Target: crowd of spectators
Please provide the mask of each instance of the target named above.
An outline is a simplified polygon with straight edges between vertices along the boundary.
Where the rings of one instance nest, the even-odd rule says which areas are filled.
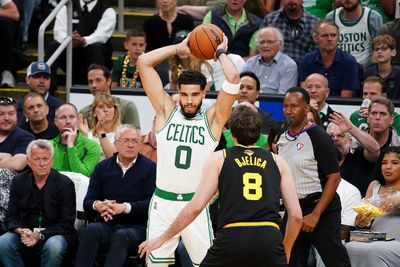
[[[400,170],[387,164],[399,165],[400,121],[392,100],[400,100],[400,4],[398,0],[386,1],[341,0],[322,1],[300,0],[263,1],[237,0],[156,0],[158,12],[144,22],[141,29],[127,30],[124,46],[125,52],[112,64],[111,58],[113,50],[111,40],[116,24],[116,12],[102,0],[74,0],[73,59],[73,83],[87,84],[94,100],[80,110],[72,103],[65,103],[50,94],[51,88],[57,88],[57,68],[65,68],[65,54],[50,67],[44,62],[32,62],[27,69],[25,81],[30,93],[19,100],[0,95],[0,233],[7,233],[0,237],[0,261],[6,266],[17,266],[23,259],[9,255],[20,250],[57,266],[70,246],[78,247],[77,266],[88,266],[93,262],[97,252],[109,247],[106,267],[121,262],[131,253],[125,248],[135,246],[145,239],[147,211],[154,188],[157,144],[154,128],[148,133],[141,133],[139,115],[145,117],[136,106],[133,98],[129,101],[112,95],[112,88],[141,88],[142,82],[136,64],[140,54],[165,46],[182,42],[198,23],[212,23],[220,27],[228,39],[228,56],[240,71],[241,83],[237,104],[249,106],[262,117],[262,133],[257,143],[261,147],[272,150],[290,161],[295,176],[298,196],[303,209],[305,223],[290,266],[306,266],[309,245],[314,245],[319,253],[317,262],[330,266],[377,266],[382,262],[400,262],[399,254],[386,252],[385,248],[392,249],[393,243],[366,246],[349,243],[343,247],[340,239],[348,241],[349,228],[369,228],[390,233],[397,239],[398,232],[386,222],[398,223],[400,200],[392,196],[382,207],[388,213],[381,221],[344,211],[352,207],[345,200],[347,190],[364,197],[400,190]],[[19,42],[29,42],[28,31],[33,9],[38,6],[39,1],[23,1],[26,5],[17,5],[11,0],[0,0],[0,29],[4,37],[0,45],[0,87],[15,87],[15,55]],[[206,91],[220,91],[223,78],[221,66],[213,60],[203,61],[193,57],[183,57],[179,53],[156,67],[166,89],[177,89],[178,76],[185,70],[194,69],[202,72],[207,79]],[[83,207],[97,222],[89,224],[79,246],[74,243],[77,239],[72,216],[78,206],[69,180],[65,176],[70,172],[80,174],[90,181]],[[257,107],[259,93],[283,95],[285,123],[279,124],[271,114]],[[363,105],[347,118],[328,104],[330,96],[346,98],[363,97]],[[57,16],[54,27],[54,40],[45,52],[47,60],[66,37],[66,10],[64,6]],[[305,162],[294,151],[304,149],[292,145],[295,140],[311,145],[301,152],[316,155],[312,164]],[[231,133],[226,126],[219,148],[233,146]],[[339,227],[347,233],[327,241],[325,235],[337,234]],[[64,184],[67,192],[60,192],[55,182]],[[339,198],[342,206],[342,217],[339,221]],[[23,179],[30,179],[29,186],[21,184]],[[53,251],[51,245],[56,244],[60,250]],[[115,226],[107,223],[115,218]],[[323,229],[329,224],[334,230]]]

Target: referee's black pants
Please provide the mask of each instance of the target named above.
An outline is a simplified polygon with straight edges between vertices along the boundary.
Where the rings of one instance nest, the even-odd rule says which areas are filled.
[[[292,250],[289,266],[292,267],[305,267],[307,262],[311,245],[315,246],[323,261],[326,267],[344,267],[351,266],[346,249],[342,243],[340,230],[341,224],[341,206],[339,196],[336,194],[326,209],[321,215],[318,223],[313,232],[306,233],[301,230]],[[307,199],[300,201],[301,208],[304,216],[311,213],[315,207],[320,196],[317,194]]]

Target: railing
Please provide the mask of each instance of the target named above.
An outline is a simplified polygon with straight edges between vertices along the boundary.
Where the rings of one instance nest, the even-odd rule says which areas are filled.
[[[44,61],[44,39],[45,31],[48,26],[54,19],[63,6],[66,5],[67,13],[67,37],[60,45],[50,58],[46,62],[50,67],[59,56],[67,47],[66,60],[66,100],[69,101],[70,97],[70,91],[72,84],[72,0],[61,0],[60,2],[53,10],[50,14],[41,25],[39,29],[38,36],[38,61]]]
[[[118,31],[119,33],[123,33],[124,31],[124,0],[118,0]]]

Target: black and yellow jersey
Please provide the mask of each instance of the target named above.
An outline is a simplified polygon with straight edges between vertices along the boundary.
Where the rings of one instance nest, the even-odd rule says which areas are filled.
[[[220,206],[218,224],[218,229],[228,224],[239,222],[274,222],[279,224],[281,219],[278,213],[280,204],[280,186],[281,178],[279,170],[272,153],[255,146],[248,147],[240,146],[234,146],[223,151],[225,159],[219,177],[219,196]]]

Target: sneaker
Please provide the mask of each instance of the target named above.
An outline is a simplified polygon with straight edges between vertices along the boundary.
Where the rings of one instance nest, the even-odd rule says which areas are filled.
[[[15,79],[13,75],[10,71],[6,70],[2,72],[2,76],[1,87],[7,87],[14,88],[15,86]]]

